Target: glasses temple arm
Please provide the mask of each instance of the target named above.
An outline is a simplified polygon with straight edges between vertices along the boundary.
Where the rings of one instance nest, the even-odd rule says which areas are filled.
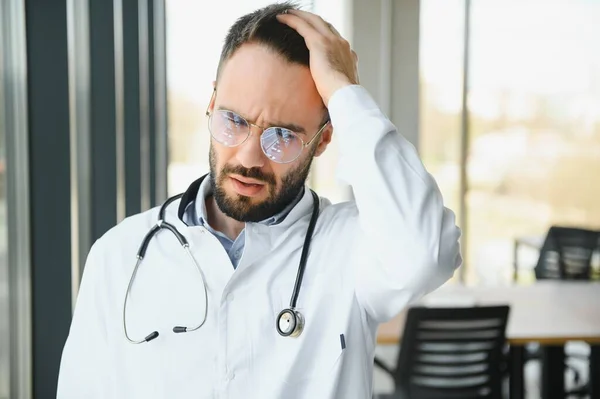
[[[209,112],[210,106],[213,102],[216,94],[216,88],[217,87],[213,88],[213,94],[212,92],[211,98],[207,107],[206,112],[206,116],[210,116],[210,110]]]
[[[320,136],[320,135],[330,123],[329,119],[328,121],[324,123],[324,124],[314,136],[310,139],[308,143],[305,144],[305,147],[309,146],[316,138]]]

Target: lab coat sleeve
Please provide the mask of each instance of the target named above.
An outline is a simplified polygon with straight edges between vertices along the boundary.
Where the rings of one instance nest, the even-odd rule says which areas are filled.
[[[367,91],[362,86],[352,85],[339,90],[331,98],[328,106],[332,123],[340,144],[340,158],[337,171],[338,178],[351,186],[358,215],[358,241],[355,246],[356,297],[358,301],[367,313],[377,322],[384,322],[395,316],[408,305],[447,281],[462,262],[459,246],[460,229],[455,225],[455,217],[452,211],[444,207],[442,196],[433,178],[426,170],[414,146],[407,141],[379,108]]]
[[[109,366],[108,361],[106,315],[106,307],[102,305],[105,300],[101,295],[100,291],[105,285],[102,278],[103,270],[102,253],[99,247],[99,242],[96,242],[89,253],[84,270],[69,334],[63,350],[58,380],[57,399],[104,398],[112,397],[110,393],[106,391],[110,385],[107,371]]]

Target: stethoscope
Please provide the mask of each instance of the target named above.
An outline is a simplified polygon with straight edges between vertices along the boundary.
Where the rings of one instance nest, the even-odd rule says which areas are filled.
[[[165,221],[166,208],[173,202],[183,197],[182,202],[195,196],[187,192],[173,196],[166,200],[159,210],[157,222],[144,237],[136,255],[137,260],[128,285],[123,306],[123,328],[126,339],[133,344],[139,344],[152,341],[159,336],[158,331],[154,331],[141,340],[135,340],[130,337],[127,330],[126,316],[127,302],[135,277],[153,237],[162,230],[170,231],[176,237],[200,275],[204,291],[205,305],[204,314],[201,322],[193,327],[179,326],[173,327],[173,333],[184,333],[198,330],[205,324],[208,312],[208,296],[204,273],[190,250],[188,241],[178,230],[175,226]],[[319,196],[311,189],[313,200],[313,210],[305,238],[289,307],[281,311],[276,318],[276,330],[282,337],[297,337],[302,333],[305,323],[304,317],[296,308],[298,298],[307,261],[310,244],[319,213]],[[205,175],[192,184],[191,189],[197,191]],[[188,204],[181,204],[179,215],[183,214],[182,210]]]

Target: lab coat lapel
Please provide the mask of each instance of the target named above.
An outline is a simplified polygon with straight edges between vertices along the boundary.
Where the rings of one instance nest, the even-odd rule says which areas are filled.
[[[311,217],[314,204],[313,197],[311,191],[308,187],[305,187],[304,195],[297,205],[293,208],[285,219],[280,223],[269,228],[270,233],[273,238],[273,246],[275,247],[280,245],[284,242],[292,242],[292,237],[298,238],[298,246],[303,245],[305,236]]]

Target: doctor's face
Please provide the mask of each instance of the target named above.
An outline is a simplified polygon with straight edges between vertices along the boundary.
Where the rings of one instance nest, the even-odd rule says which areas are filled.
[[[325,109],[308,67],[287,62],[282,56],[259,44],[243,44],[223,66],[213,99],[209,107],[211,138],[210,158],[211,180],[215,200],[221,211],[231,218],[245,222],[257,222],[279,213],[296,198],[304,185],[309,172],[313,157],[321,155],[331,140],[331,124],[324,125]],[[265,130],[270,127],[286,128]],[[314,139],[306,148],[303,143],[308,143]]]

